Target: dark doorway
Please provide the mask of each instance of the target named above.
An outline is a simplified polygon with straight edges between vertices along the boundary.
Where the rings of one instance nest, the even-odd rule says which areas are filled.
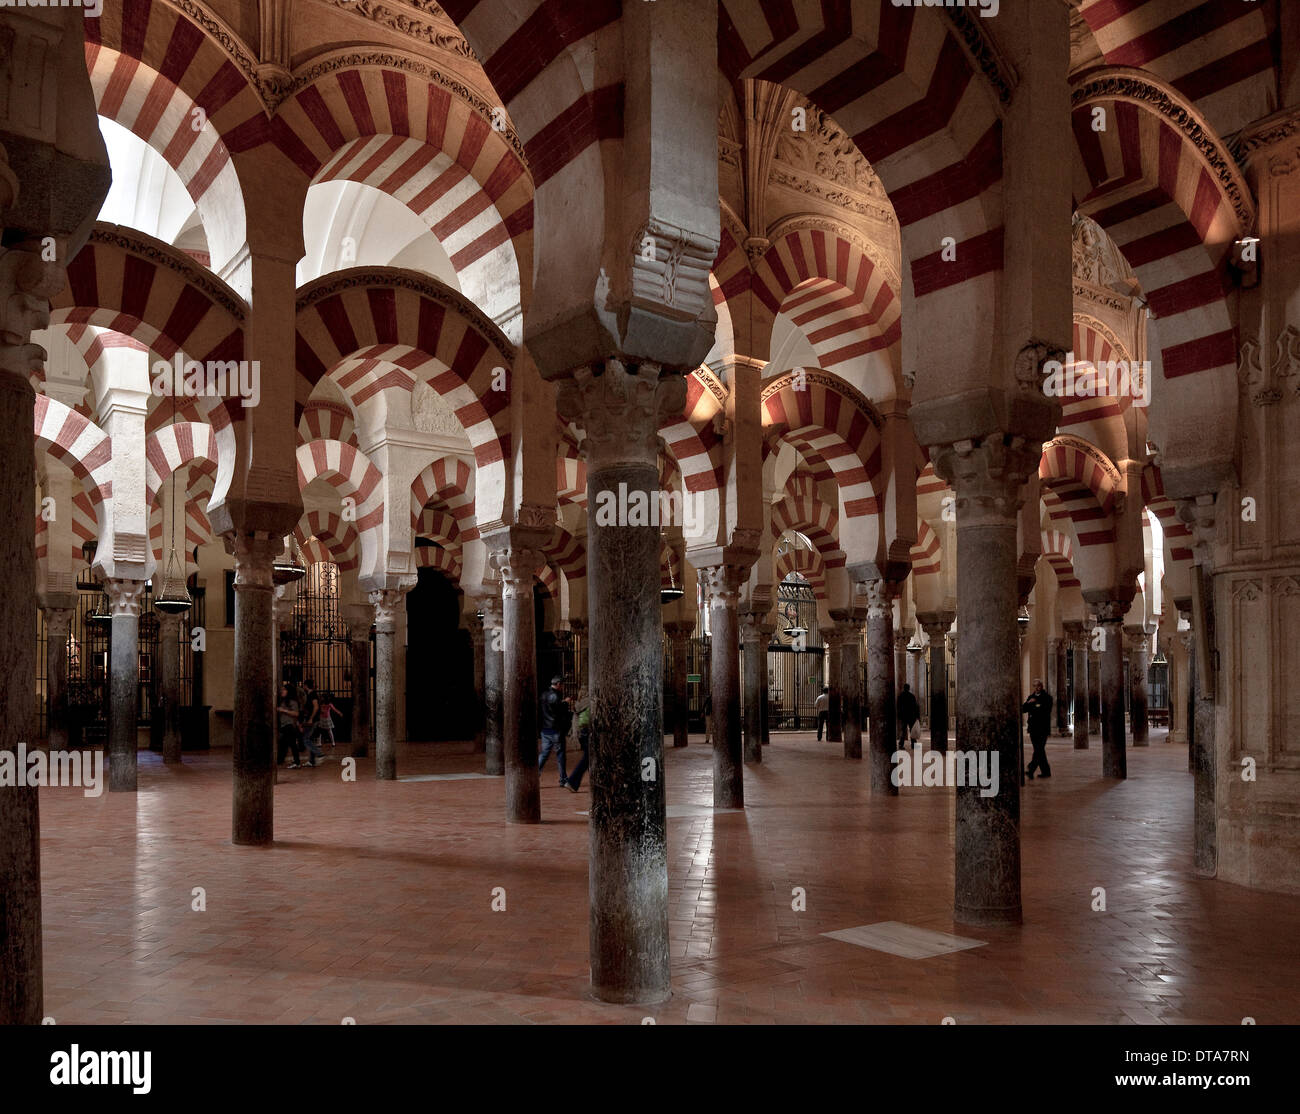
[[[451,582],[434,569],[420,568],[416,587],[406,595],[408,642],[406,650],[406,706],[407,738],[418,741],[472,740],[474,732],[474,683],[472,650],[468,631],[460,628],[461,595]]]

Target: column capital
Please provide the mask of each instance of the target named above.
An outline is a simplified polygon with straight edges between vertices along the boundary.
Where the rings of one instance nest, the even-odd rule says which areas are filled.
[[[748,566],[743,566],[728,564],[720,564],[698,568],[698,579],[703,593],[706,606],[711,607],[719,603],[733,609],[738,606],[740,586],[748,579]]]
[[[959,524],[1005,523],[1017,515],[1023,501],[1023,487],[1030,476],[1036,473],[1041,456],[1041,442],[1013,436],[1008,444],[1002,439],[966,440],[931,447],[931,457],[936,473],[950,485],[954,492]]]
[[[931,642],[943,638],[955,619],[955,612],[938,611],[940,612],[917,612],[917,620]]]
[[[913,631],[909,628],[896,628],[894,632],[894,645],[896,651],[902,651],[906,650],[911,639]]]
[[[685,377],[662,369],[660,364],[611,358],[600,363],[575,370],[571,378],[559,382],[556,403],[561,418],[575,423],[584,432],[580,448],[591,470],[602,470],[623,465],[658,465],[660,447],[659,428],[662,419],[675,413],[680,414],[686,399]]]
[[[136,617],[140,615],[145,582],[141,580],[110,578],[104,581],[104,591],[109,601],[111,616],[115,618],[125,616]]]
[[[586,637],[588,633],[588,620],[585,618],[569,618],[569,630],[577,637]]]
[[[486,638],[484,619],[476,613],[470,613],[465,618],[465,626],[469,633],[472,645],[477,650],[485,644]]]
[[[664,630],[672,642],[683,641],[689,638],[695,630],[696,620],[673,620],[663,623]]]
[[[1082,620],[1067,620],[1062,623],[1065,643],[1072,648],[1078,648],[1084,644],[1087,638],[1085,624]]]
[[[403,587],[376,590],[369,593],[369,600],[375,611],[375,625],[377,632],[390,633],[396,629],[399,611],[402,606],[407,589]]]
[[[270,591],[274,588],[272,577],[272,562],[284,550],[284,539],[282,535],[260,532],[248,533],[237,531],[229,531],[222,535],[228,552],[233,554],[235,561],[235,589],[258,589]]]
[[[339,607],[339,612],[349,631],[349,637],[351,641],[368,641],[370,629],[373,624],[374,616],[372,608],[366,604],[346,604]]]
[[[766,644],[775,629],[775,625],[764,621],[767,616],[766,612],[747,611],[741,615],[741,634],[743,643],[752,645]]]
[[[496,631],[502,629],[503,617],[503,602],[499,590],[491,595],[480,597],[479,602],[483,615],[484,627],[486,631]]]
[[[545,562],[541,539],[517,528],[512,528],[486,539],[491,553],[490,561],[500,576],[502,599],[532,597],[534,576]]]
[[[66,639],[71,632],[72,623],[75,612],[74,608],[46,606],[43,608],[46,625],[47,636]]]
[[[1128,650],[1138,652],[1146,652],[1149,647],[1149,636],[1144,627],[1132,625],[1125,625],[1123,629],[1124,643]]]
[[[288,597],[287,592],[288,584],[274,585],[272,612],[274,625],[281,630],[286,629],[292,621],[295,600]]]
[[[1120,624],[1130,610],[1136,589],[1130,588],[1126,590],[1120,590],[1120,594],[1111,594],[1113,590],[1104,590],[1100,592],[1086,591],[1083,594],[1085,601],[1093,608],[1098,623],[1107,624]]]
[[[901,582],[880,578],[858,581],[856,585],[865,601],[868,620],[884,618],[887,612],[892,618],[893,601],[898,597],[901,587]]]
[[[156,612],[160,632],[171,632],[171,636],[174,637],[181,627],[183,614],[174,612]]]

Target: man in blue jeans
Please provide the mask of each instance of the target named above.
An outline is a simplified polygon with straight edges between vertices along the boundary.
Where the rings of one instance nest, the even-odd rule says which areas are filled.
[[[539,773],[543,768],[552,750],[556,751],[560,786],[565,787],[567,782],[566,769],[565,740],[571,725],[571,710],[562,690],[563,678],[558,675],[552,678],[551,685],[541,698],[540,707],[540,732],[542,744],[538,762]]]

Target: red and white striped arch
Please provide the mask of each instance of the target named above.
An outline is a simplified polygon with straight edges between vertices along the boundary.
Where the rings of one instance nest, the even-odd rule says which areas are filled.
[[[820,228],[804,228],[777,233],[771,246],[755,266],[751,286],[754,296],[774,314],[784,312],[804,333],[825,369],[874,357],[883,361],[884,376],[871,377],[896,383],[900,367],[901,303],[888,278],[887,272],[849,239]]]
[[[569,425],[561,422],[557,446],[556,477],[557,498],[559,502],[585,506],[587,497],[586,463],[581,457],[577,439]]]
[[[1041,532],[1041,554],[1049,563],[1056,575],[1059,589],[1080,588],[1080,582],[1075,574],[1074,565],[1073,543],[1069,535],[1055,530]]]
[[[305,287],[299,293],[297,324],[297,359],[301,397],[306,397],[322,376],[331,375],[355,410],[387,389],[412,390],[416,382],[427,381],[451,407],[471,443],[478,471],[477,487],[480,517],[501,517],[506,487],[505,464],[510,454],[509,390],[494,390],[494,368],[512,368],[515,354],[508,341],[457,293],[429,279],[390,268],[338,272]]]
[[[700,369],[686,376],[686,400],[680,415],[666,420],[660,425],[660,434],[680,469],[685,492],[700,493],[719,490],[722,480],[722,438],[713,425],[715,417],[723,412],[723,403],[718,394],[725,396],[725,390],[708,369]]]
[[[1133,395],[1118,396],[1110,392],[1111,384],[1106,372],[1108,364],[1131,363],[1131,358],[1117,337],[1104,324],[1086,315],[1077,312],[1074,316],[1072,349],[1074,362],[1066,365],[1066,375],[1073,374],[1075,384],[1089,367],[1096,374],[1096,389],[1092,397],[1070,395],[1062,397],[1062,415],[1059,428],[1079,427],[1120,417],[1133,406]]]
[[[360,541],[358,532],[354,524],[343,520],[341,516],[331,511],[313,510],[305,513],[295,526],[294,535],[302,549],[305,559],[311,563],[326,561],[336,564],[341,572],[358,569],[360,561]]]
[[[945,15],[930,8],[901,7],[889,0],[860,0],[856,3],[806,3],[801,0],[719,0],[719,63],[726,79],[759,78],[798,90],[829,114],[850,136],[884,184],[900,223],[903,253],[908,271],[901,296],[914,298],[926,319],[954,324],[961,339],[942,329],[917,331],[913,341],[923,375],[959,353],[963,366],[987,367],[992,359],[998,290],[996,275],[1003,265],[1002,142],[997,97],[984,75],[975,70]],[[944,237],[956,240],[957,261],[943,261]]]
[[[941,541],[925,519],[919,519],[918,524],[918,537],[911,549],[911,574],[916,577],[940,575],[942,563]]]
[[[1202,0],[1086,0],[1078,7],[1108,65],[1142,68],[1165,80],[1202,111],[1220,134],[1230,133],[1274,111],[1274,56],[1263,4],[1255,3],[1206,3]]]
[[[1159,519],[1164,535],[1170,559],[1183,573],[1189,568],[1194,559],[1193,547],[1194,539],[1192,528],[1178,517],[1176,504],[1165,493],[1160,469],[1153,461],[1144,467],[1141,476],[1143,506]]]
[[[48,453],[68,466],[82,483],[90,506],[97,519],[98,509],[112,493],[111,463],[112,455],[111,438],[93,422],[59,402],[44,395],[36,395],[34,405],[33,429],[37,449]]]
[[[1137,276],[1157,322],[1165,380],[1208,370],[1218,375],[1235,375],[1236,347],[1230,311],[1225,297],[1224,262],[1235,240],[1246,231],[1221,182],[1197,147],[1179,130],[1146,103],[1112,90],[1120,79],[1152,90],[1153,95],[1169,96],[1169,92],[1143,75],[1107,71],[1082,78],[1076,88],[1073,124],[1076,141],[1075,194],[1080,209],[1110,235]],[[1104,133],[1093,130],[1094,112],[1099,107],[1108,125]],[[1242,197],[1250,196],[1243,183]]]
[[[336,440],[357,446],[355,424],[351,410],[345,404],[317,399],[303,406],[298,425],[298,436],[300,444],[314,440]]]
[[[419,534],[421,519],[427,507],[434,506],[446,510],[454,519],[461,542],[478,538],[473,491],[473,476],[469,465],[461,459],[449,456],[440,458],[424,468],[412,483],[410,503],[411,530]]]
[[[835,509],[821,502],[812,495],[789,494],[773,504],[771,514],[771,533],[775,539],[788,530],[797,531],[805,535],[822,556],[825,568],[839,568],[845,566],[846,556],[840,547],[838,515]]]
[[[459,554],[449,549],[434,545],[416,546],[416,563],[418,568],[431,568],[443,574],[454,584],[459,584],[462,572],[462,561]]]
[[[211,270],[219,272],[239,254],[247,239],[245,206],[241,185],[230,153],[206,110],[171,79],[133,56],[89,39],[92,20],[86,20],[88,35],[85,52],[98,114],[128,129],[156,150],[177,174],[198,209],[207,243]],[[193,26],[186,21],[191,41],[171,49],[179,51],[195,49]],[[166,63],[173,66],[177,60],[174,54]],[[155,3],[149,10],[165,7]]]
[[[1116,479],[1081,446],[1069,438],[1058,438],[1044,446],[1039,469],[1039,476],[1044,502],[1053,521],[1073,523],[1075,537],[1080,548],[1109,545],[1115,541],[1114,509],[1118,492]]]
[[[206,469],[215,475],[220,462],[220,452],[216,435],[208,424],[177,422],[162,427],[147,436],[145,447],[146,475],[146,502],[151,508],[162,485],[175,469],[197,461],[205,462]]]
[[[775,562],[775,569],[778,580],[782,581],[792,573],[802,577],[809,583],[817,597],[825,599],[826,593],[824,564],[820,553],[801,548],[792,547],[784,553],[777,555]]]
[[[304,490],[313,480],[323,479],[355,504],[355,517],[349,516],[344,520],[354,522],[360,541],[361,568],[366,575],[376,567],[382,551],[382,533],[384,517],[384,487],[381,474],[364,454],[350,445],[339,442],[322,440],[299,446],[296,453],[299,490]]]
[[[763,390],[762,413],[765,440],[769,446],[783,440],[792,444],[810,465],[817,481],[834,478],[840,489],[841,508],[845,519],[873,518],[879,514],[879,501],[874,490],[882,464],[880,430],[864,399],[858,400],[847,383],[842,390],[826,382],[824,374],[799,378],[790,373],[769,382]]]
[[[557,525],[549,543],[544,549],[547,560],[564,574],[572,589],[574,581],[581,580],[586,577],[587,559],[585,544],[561,526]]]

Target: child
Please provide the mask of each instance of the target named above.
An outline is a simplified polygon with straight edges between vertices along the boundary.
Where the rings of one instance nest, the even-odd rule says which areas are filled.
[[[317,721],[317,737],[327,739],[331,748],[335,747],[333,715],[339,711],[333,703],[332,694],[325,694],[321,700],[319,711],[319,717]]]

